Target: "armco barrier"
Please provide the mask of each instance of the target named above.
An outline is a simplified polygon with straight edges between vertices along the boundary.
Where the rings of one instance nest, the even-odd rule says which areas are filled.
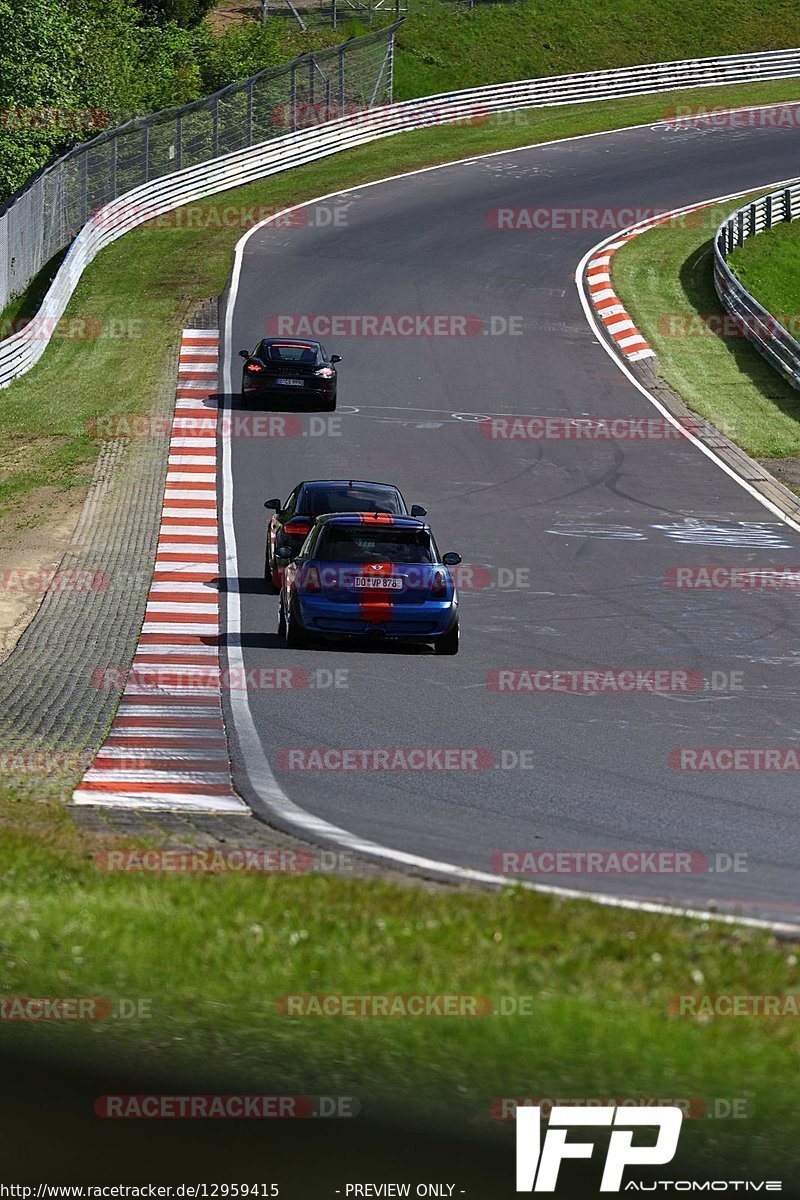
[[[800,344],[773,315],[763,308],[743,286],[727,263],[727,257],[734,248],[743,244],[746,239],[781,222],[794,220],[800,217],[800,185],[794,184],[759,198],[735,211],[719,227],[714,238],[714,284],[722,306],[734,318],[737,328],[793,387],[800,389]]]
[[[47,333],[62,315],[82,273],[98,252],[124,233],[154,217],[197,199],[384,137],[418,128],[460,121],[476,122],[495,112],[607,100],[624,96],[800,76],[800,48],[765,53],[671,62],[492,85],[370,108],[230,153],[144,183],[100,208],[78,233],[56,275],[37,314],[39,329],[36,338],[27,337],[23,330],[0,342],[0,386],[5,386],[32,367],[47,347]]]

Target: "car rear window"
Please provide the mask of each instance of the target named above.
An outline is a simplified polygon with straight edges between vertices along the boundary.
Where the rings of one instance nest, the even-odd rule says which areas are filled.
[[[430,563],[434,561],[430,536],[426,531],[413,529],[392,529],[378,530],[353,526],[343,526],[329,525],[317,544],[314,557],[324,562],[357,562],[361,563],[384,562],[411,563]]]
[[[376,489],[342,489],[306,488],[301,499],[302,512],[310,516],[317,516],[325,513],[354,512],[388,513],[394,515],[403,515],[403,510],[397,493],[389,490],[383,491]]]
[[[312,348],[295,344],[288,343],[284,344],[273,344],[262,347],[262,357],[266,356],[270,361],[299,364],[314,364],[317,358],[316,351]]]

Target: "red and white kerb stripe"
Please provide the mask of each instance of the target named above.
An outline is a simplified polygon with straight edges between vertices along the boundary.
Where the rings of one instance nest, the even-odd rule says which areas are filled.
[[[589,297],[594,309],[610,336],[624,356],[631,361],[655,357],[655,353],[640,332],[612,286],[610,268],[615,252],[636,236],[672,219],[668,213],[643,224],[601,247],[600,252],[589,261],[586,270],[586,280]],[[702,204],[682,211],[694,212],[708,205]]]
[[[587,267],[586,279],[590,299],[597,314],[609,334],[625,357],[632,361],[655,356],[654,352],[645,339],[636,328],[632,319],[612,287],[610,273],[611,260],[615,252],[635,234],[627,234],[602,248],[602,252],[591,260]]]
[[[110,807],[229,812],[248,811],[232,787],[220,696],[219,619],[219,567],[216,454],[219,339],[218,331],[184,330],[182,339],[174,418],[171,433],[167,475],[156,559],[143,625],[133,664],[111,731],[73,796],[75,804]],[[136,667],[174,672],[162,685],[135,681]],[[196,686],[191,681],[192,668],[202,667]],[[175,687],[175,674],[186,681]]]

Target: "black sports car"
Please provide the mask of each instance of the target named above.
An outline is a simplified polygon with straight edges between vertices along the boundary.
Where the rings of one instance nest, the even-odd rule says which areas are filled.
[[[316,480],[301,482],[296,486],[284,504],[277,498],[265,502],[265,508],[275,510],[267,531],[265,565],[265,579],[270,580],[277,589],[282,585],[282,570],[276,557],[279,547],[287,547],[297,554],[317,516],[329,513],[357,512],[419,517],[426,516],[426,509],[414,504],[409,511],[402,495],[396,486],[382,483],[349,480]]]
[[[341,356],[333,354],[329,358],[318,341],[286,338],[267,338],[259,342],[252,353],[245,350],[239,350],[240,357],[245,359],[242,378],[242,392],[245,396],[256,392],[291,398],[317,401],[323,410],[334,410],[336,406],[337,376],[335,364],[341,361]]]

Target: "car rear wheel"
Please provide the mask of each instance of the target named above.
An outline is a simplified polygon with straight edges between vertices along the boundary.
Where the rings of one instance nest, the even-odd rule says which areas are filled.
[[[452,629],[445,634],[437,638],[434,642],[434,647],[436,655],[454,655],[458,653],[459,647],[459,624],[457,620]]]
[[[291,604],[285,618],[285,642],[287,647],[293,649],[299,649],[306,648],[308,644],[308,634],[293,612]]]
[[[264,577],[266,581],[270,582],[275,589],[280,591],[282,584],[282,578],[280,569],[272,558],[270,551],[270,545],[268,539],[265,560]]]

